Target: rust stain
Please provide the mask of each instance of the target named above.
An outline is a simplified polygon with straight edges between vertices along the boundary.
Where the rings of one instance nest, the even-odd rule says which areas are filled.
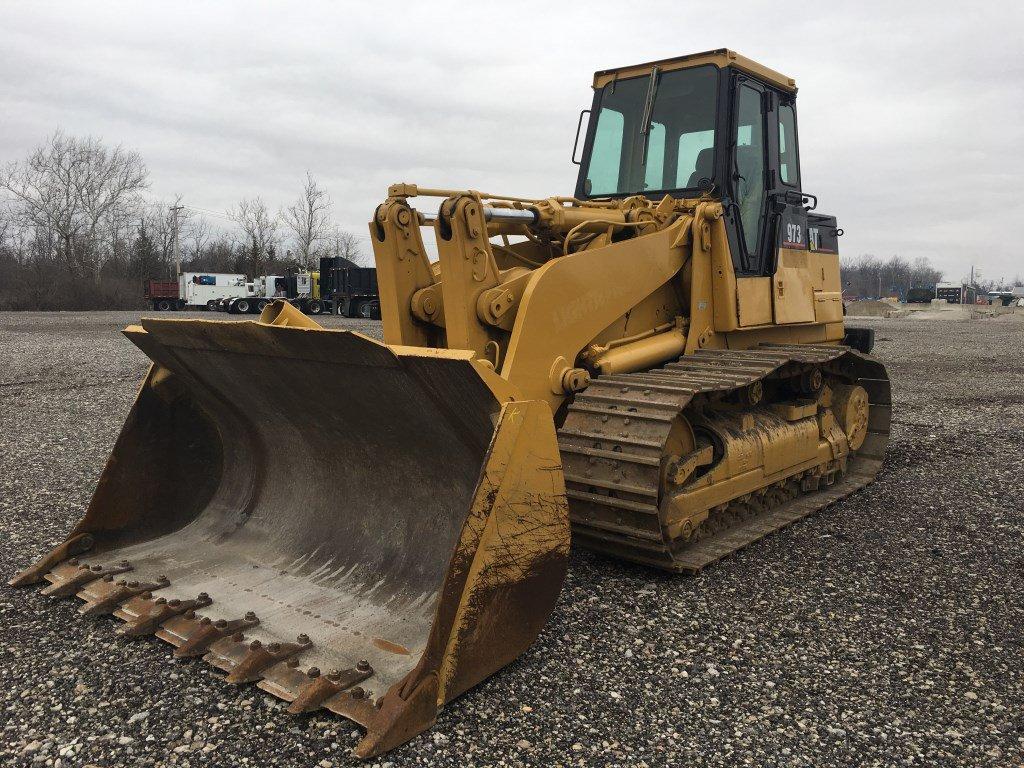
[[[404,655],[409,655],[410,651],[403,646],[380,638],[373,638],[373,644],[381,649],[392,653]]]

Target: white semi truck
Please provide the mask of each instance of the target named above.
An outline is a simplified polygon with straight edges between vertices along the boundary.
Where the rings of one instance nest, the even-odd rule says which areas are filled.
[[[287,298],[287,277],[279,275],[263,275],[255,278],[251,283],[245,284],[245,295],[230,298],[221,302],[219,308],[223,308],[230,313],[237,314],[256,313],[261,312],[264,307],[276,298]]]
[[[247,296],[246,279],[244,274],[186,272],[179,275],[179,302],[183,302],[185,308],[200,309],[215,309],[219,299],[242,297]]]

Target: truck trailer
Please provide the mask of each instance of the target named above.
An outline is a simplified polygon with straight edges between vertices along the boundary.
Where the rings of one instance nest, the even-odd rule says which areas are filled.
[[[323,307],[335,314],[351,317],[362,317],[380,320],[380,302],[376,269],[372,267],[360,267],[355,262],[343,257],[320,258],[320,290]]]

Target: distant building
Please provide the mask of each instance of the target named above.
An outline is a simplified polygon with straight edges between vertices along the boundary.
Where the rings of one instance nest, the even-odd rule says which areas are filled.
[[[974,288],[965,284],[957,283],[937,283],[935,291],[935,299],[944,299],[950,304],[974,304],[976,301],[976,292]]]

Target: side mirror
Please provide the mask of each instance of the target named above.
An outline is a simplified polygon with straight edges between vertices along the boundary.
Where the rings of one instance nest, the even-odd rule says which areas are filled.
[[[585,109],[580,112],[574,144],[571,158],[572,164],[581,165],[581,160],[577,160],[576,157],[580,137],[583,127],[583,119],[584,115],[590,115],[593,111],[589,109]],[[589,125],[589,118],[588,120],[588,127]]]

